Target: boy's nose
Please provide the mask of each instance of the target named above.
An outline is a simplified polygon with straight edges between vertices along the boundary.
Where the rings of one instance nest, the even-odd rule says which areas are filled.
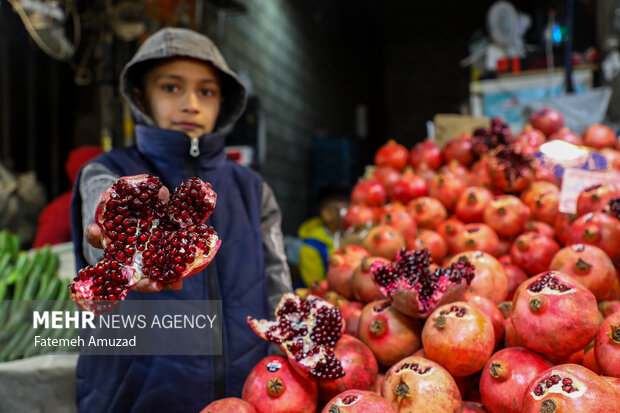
[[[186,111],[194,113],[199,111],[200,107],[200,101],[198,96],[196,92],[188,92],[186,96],[186,98],[184,102],[183,110]]]

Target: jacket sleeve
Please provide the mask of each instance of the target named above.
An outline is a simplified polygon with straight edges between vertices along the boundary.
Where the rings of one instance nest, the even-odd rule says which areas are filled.
[[[283,293],[292,291],[292,283],[283,243],[283,235],[281,229],[281,212],[278,205],[272,190],[266,183],[263,183],[263,189],[261,207],[261,224],[263,247],[265,262],[265,273],[267,280],[269,306],[272,314]]]
[[[94,217],[97,204],[102,193],[109,189],[115,183],[119,176],[114,173],[99,163],[89,163],[83,169],[80,177],[79,188],[82,201],[81,209],[82,219],[82,228],[85,229],[90,223],[94,222]],[[103,258],[103,250],[95,248],[82,239],[84,256],[88,264],[95,264]]]

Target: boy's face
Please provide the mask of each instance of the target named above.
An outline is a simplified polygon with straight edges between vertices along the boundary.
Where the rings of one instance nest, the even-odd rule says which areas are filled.
[[[192,138],[197,138],[204,134],[213,131],[220,109],[222,98],[221,93],[219,72],[210,64],[189,58],[176,58],[170,61],[160,64],[149,70],[145,77],[143,102],[145,106],[145,111],[151,116],[158,127],[164,129],[182,131]]]
[[[320,217],[323,221],[324,225],[333,233],[340,229],[341,217],[341,210],[345,210],[349,207],[349,202],[341,201],[330,201],[321,207],[320,212]]]

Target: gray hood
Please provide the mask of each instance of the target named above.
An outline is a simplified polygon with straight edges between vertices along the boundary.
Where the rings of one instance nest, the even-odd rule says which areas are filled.
[[[120,92],[129,104],[137,123],[155,127],[154,120],[140,109],[133,89],[137,86],[143,71],[139,66],[144,62],[179,56],[189,57],[212,63],[222,73],[222,90],[224,98],[215,128],[213,132],[225,130],[233,124],[243,113],[246,103],[246,89],[237,76],[229,67],[218,49],[210,39],[203,35],[188,29],[180,28],[164,28],[150,36],[140,47],[130,62],[126,64],[121,74],[120,85]]]

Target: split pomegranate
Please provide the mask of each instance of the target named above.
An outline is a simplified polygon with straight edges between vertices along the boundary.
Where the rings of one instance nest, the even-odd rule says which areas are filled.
[[[374,392],[361,390],[348,390],[336,396],[328,402],[321,413],[395,413],[391,406],[385,399]]]
[[[512,321],[517,332],[528,348],[545,355],[562,356],[567,356],[586,347],[594,338],[599,328],[599,314],[596,299],[592,293],[571,277],[562,273],[553,271],[548,271],[538,275],[523,283],[518,289],[514,296],[512,308]]]
[[[484,211],[493,198],[492,194],[488,189],[481,187],[474,186],[465,189],[460,195],[455,207],[455,213],[459,219],[467,223],[483,222]]]
[[[564,117],[560,112],[552,108],[545,107],[540,110],[533,113],[530,117],[530,122],[533,127],[541,131],[546,136],[550,136],[559,130],[564,126]]]
[[[416,221],[419,228],[422,228],[434,230],[437,226],[447,218],[447,211],[440,201],[431,197],[418,197],[420,198],[412,199],[406,206],[407,210]]]
[[[454,379],[444,367],[434,361],[424,358],[412,356],[399,361],[390,368],[385,376],[382,389],[382,394],[396,412],[458,412],[461,405],[461,395]]]
[[[549,265],[553,257],[561,248],[552,238],[531,232],[527,232],[522,234],[516,238],[510,250],[510,254],[513,262],[521,268],[530,276],[540,273],[549,269]]]
[[[120,177],[113,186],[101,195],[94,218],[103,235],[104,257],[99,263],[82,268],[68,287],[72,298],[80,307],[98,313],[107,309],[96,303],[102,300],[112,301],[122,300],[141,278],[149,278],[166,283],[173,282],[200,272],[212,261],[221,243],[214,229],[203,224],[215,207],[216,195],[209,183],[205,183],[198,178],[191,178],[180,184],[170,196],[168,202],[158,197],[163,187],[159,178],[148,175]]]
[[[294,412],[315,413],[318,401],[318,388],[316,383],[301,376],[293,369],[285,357],[274,355],[262,359],[250,372],[244,384],[242,398],[253,406],[258,413]]]
[[[481,156],[497,148],[497,147],[507,145],[513,140],[511,131],[507,123],[498,117],[492,117],[490,128],[478,128],[474,130],[472,137],[472,150],[477,156]]]
[[[604,251],[597,247],[592,245],[580,244],[574,244],[558,251],[554,256],[550,264],[549,269],[567,274],[590,290],[598,300],[612,300],[620,297],[620,284],[616,270],[611,260]]]
[[[479,295],[490,299],[497,304],[506,299],[508,286],[507,279],[503,267],[497,259],[489,254],[482,251],[468,251],[460,253],[454,255],[448,263],[449,266],[464,259],[470,262],[475,268],[474,272],[475,274],[471,282],[468,290],[473,294]]]
[[[446,163],[450,163],[454,159],[464,166],[468,166],[472,164],[474,160],[472,149],[473,144],[468,133],[463,133],[447,142],[443,149],[443,153]]]
[[[443,162],[442,150],[433,142],[429,140],[426,140],[413,146],[410,152],[410,164],[415,170],[423,164],[425,164],[432,169],[435,170],[439,169]]]
[[[437,306],[461,299],[474,276],[474,266],[465,258],[453,263],[449,267],[432,270],[429,249],[415,250],[415,251],[403,249],[398,254],[395,261],[391,264],[375,263],[371,268],[373,279],[383,294],[392,300],[394,307],[405,314],[417,318],[426,318]]]
[[[480,391],[483,404],[492,412],[521,413],[523,396],[531,380],[554,365],[543,357],[531,351],[521,347],[514,347],[501,350],[491,356],[482,371],[480,382]]]
[[[389,166],[401,172],[408,164],[409,152],[403,145],[399,144],[394,140],[390,139],[387,143],[380,147],[375,154],[374,161],[377,166]]]
[[[610,127],[606,125],[595,123],[587,128],[583,133],[583,138],[585,145],[598,149],[606,147],[614,148],[616,145],[617,137],[615,131]]]
[[[247,320],[248,324],[257,335],[266,340],[279,346],[287,357],[295,370],[306,377],[318,380],[334,380],[344,376],[344,372],[341,364],[334,354],[333,349],[340,338],[344,327],[340,310],[321,298],[309,295],[303,300],[294,293],[284,293],[275,310],[276,321],[254,319],[248,316]]]
[[[381,292],[372,280],[371,265],[376,261],[387,263],[390,261],[381,257],[365,257],[360,264],[354,271],[351,281],[351,287],[354,298],[363,303],[367,303],[384,297]]]
[[[231,412],[244,413],[257,413],[256,409],[249,403],[241,399],[233,397],[229,397],[215,401],[211,403],[202,409],[200,413],[227,413]]]
[[[362,245],[372,256],[377,256],[392,260],[396,257],[397,252],[406,245],[404,238],[399,231],[388,225],[379,225],[371,229],[363,240]]]
[[[484,222],[492,228],[500,237],[514,237],[522,232],[530,215],[530,210],[518,197],[511,195],[502,195],[497,197],[488,204],[483,213]]]
[[[620,378],[620,312],[613,314],[606,318],[600,327],[596,337],[594,347],[596,359],[605,375]]]
[[[490,320],[479,310],[466,302],[458,301],[438,307],[429,317],[422,330],[422,340],[425,351],[428,358],[437,362],[449,371],[454,377],[462,377],[471,375],[481,370],[493,352],[495,341],[493,326]]]
[[[528,386],[523,399],[523,413],[552,413],[575,412],[585,413],[606,412],[615,412],[620,411],[620,394],[606,381],[583,366],[572,364],[557,365],[544,371],[533,379]]]
[[[487,165],[488,172],[494,189],[503,193],[517,193],[523,191],[533,180],[534,172],[531,156],[517,152],[511,148],[503,147],[495,151],[489,159]]]
[[[332,381],[319,381],[319,396],[320,400],[326,402],[342,392],[353,389],[362,390],[373,390],[374,385],[378,374],[378,364],[372,352],[363,342],[352,336],[344,334],[334,348],[334,353],[340,362],[345,373],[345,376]]]
[[[421,344],[421,329],[419,320],[407,316],[396,310],[388,300],[380,300],[369,303],[365,306],[360,317],[358,332],[359,337],[371,350],[379,362],[385,366],[390,366],[420,348]]]

